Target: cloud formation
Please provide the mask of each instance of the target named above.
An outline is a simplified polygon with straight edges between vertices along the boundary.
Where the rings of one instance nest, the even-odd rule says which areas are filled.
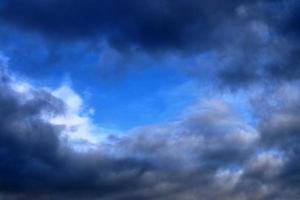
[[[112,47],[129,54],[131,50],[147,52],[152,55],[174,53],[178,53],[187,56],[211,52],[215,52],[217,61],[213,67],[223,85],[237,87],[253,84],[254,82],[267,80],[275,82],[290,79],[299,79],[299,32],[299,2],[294,0],[281,0],[277,1],[261,0],[250,1],[246,0],[240,1],[233,0],[227,1],[200,1],[191,0],[185,1],[179,0],[173,1],[165,0],[157,2],[132,0],[124,2],[116,1],[105,1],[87,0],[65,1],[51,0],[43,1],[33,0],[27,1],[12,0],[8,1],[2,1],[0,9],[1,22],[20,29],[20,27],[31,32],[37,32],[55,41],[87,41],[95,45],[104,40]],[[127,60],[130,56],[123,55]]]
[[[212,99],[204,100],[188,109],[179,121],[149,126],[139,127],[122,136],[111,135],[104,140],[99,140],[96,145],[82,136],[82,140],[92,147],[79,152],[76,143],[72,143],[72,136],[66,122],[59,125],[49,120],[64,115],[70,109],[78,108],[79,97],[70,104],[70,98],[75,98],[77,94],[73,92],[69,98],[62,98],[58,93],[70,94],[70,90],[63,88],[54,92],[55,96],[48,90],[35,87],[3,71],[1,75],[0,100],[1,107],[0,130],[0,197],[6,200],[33,199],[105,199],[109,200],[140,199],[183,199],[187,200],[200,199],[218,199],[251,200],[288,199],[295,200],[299,198],[299,182],[298,177],[299,167],[298,144],[299,118],[298,114],[299,100],[298,83],[289,83],[279,88],[274,87],[270,93],[270,101],[261,101],[264,91],[251,99],[258,123],[252,125],[235,112],[231,105],[222,100]],[[89,131],[84,128],[79,131]]]
[[[142,2],[135,0],[123,2],[115,0],[111,1],[100,1],[92,0],[84,1],[80,0],[72,1],[60,1],[56,0],[42,1],[34,0],[26,1],[15,0],[11,1],[3,1],[0,12],[2,20],[7,21],[12,24],[39,31],[51,37],[67,39],[82,38],[93,36],[99,36],[106,39],[114,46],[122,49],[130,47],[139,47],[146,50],[171,49],[184,49],[189,51],[190,48],[203,48],[211,45],[213,39],[217,39],[222,33],[217,32],[218,25],[222,23],[225,18],[230,18],[234,13],[237,5],[250,2],[246,0],[240,1],[232,0],[227,2],[211,1],[204,0],[200,2],[192,0],[185,1],[177,0],[175,1],[165,0],[157,2],[147,0]]]

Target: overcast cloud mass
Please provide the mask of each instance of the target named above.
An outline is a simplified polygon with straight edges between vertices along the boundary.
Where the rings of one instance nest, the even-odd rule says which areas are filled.
[[[300,200],[300,6],[300,2],[296,0],[139,0],[0,0],[0,200],[216,200]]]

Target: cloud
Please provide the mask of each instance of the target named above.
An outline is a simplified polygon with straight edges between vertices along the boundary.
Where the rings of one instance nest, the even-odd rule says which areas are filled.
[[[84,129],[91,123],[86,121],[82,124],[81,122],[88,119],[79,115],[81,100],[70,88],[63,87],[53,92],[53,94],[47,89],[43,89],[35,87],[4,71],[1,73],[0,92],[1,115],[0,122],[1,126],[0,131],[0,153],[1,157],[0,172],[0,193],[1,198],[8,199],[28,199],[35,198],[40,199],[55,198],[59,199],[81,197],[79,198],[99,197],[116,192],[121,192],[137,185],[137,181],[128,179],[137,176],[139,172],[150,167],[150,165],[143,161],[139,161],[132,158],[116,158],[101,150],[102,147],[93,151],[78,151],[77,144],[73,143],[74,136],[70,134],[75,134],[80,130],[82,135],[75,135],[75,139],[82,137],[83,142],[87,140],[86,135],[91,134],[89,129]],[[70,126],[74,126],[74,130],[69,130]],[[56,119],[60,117],[66,121]],[[74,118],[79,121],[78,123],[73,120]],[[64,99],[61,98],[63,93]],[[87,144],[91,145],[88,140]]]
[[[28,1],[14,0],[8,1],[4,0],[0,8],[1,22],[4,28],[3,32],[21,30],[22,35],[30,33],[38,33],[46,38],[46,42],[33,34],[35,39],[34,44],[38,42],[43,44],[36,48],[33,58],[27,56],[21,60],[27,59],[31,67],[40,63],[45,63],[52,66],[54,62],[64,62],[64,66],[69,66],[70,58],[78,63],[85,60],[93,61],[89,66],[101,65],[103,69],[98,71],[104,72],[104,77],[111,77],[107,74],[118,74],[132,69],[138,70],[137,66],[144,66],[164,64],[163,59],[159,58],[163,55],[166,61],[170,59],[169,55],[182,55],[179,59],[181,69],[189,74],[191,73],[189,65],[194,65],[192,74],[196,79],[203,80],[203,71],[204,65],[210,65],[208,70],[216,76],[222,86],[237,88],[252,85],[258,82],[280,82],[288,80],[296,80],[300,78],[299,61],[299,16],[299,3],[294,0],[286,0],[272,1],[268,0],[242,1],[232,0],[224,2],[206,0],[201,2],[193,0],[184,1],[180,0],[173,1],[165,0],[159,2],[131,0],[126,2],[112,1],[81,0],[69,1],[48,0],[44,1],[32,0]],[[199,63],[186,62],[186,58],[200,57],[212,51],[215,55],[212,64],[203,62]],[[106,60],[105,56],[100,64],[96,58],[100,48],[107,48],[110,53],[116,60]],[[75,49],[75,41],[81,43]],[[21,51],[22,45],[14,51]],[[102,43],[109,44],[102,47]],[[189,12],[181,12],[185,9]],[[41,71],[47,71],[47,67]]]
[[[83,99],[72,89],[70,85],[64,84],[56,90],[50,91],[53,96],[59,99],[62,99],[66,106],[64,113],[61,115],[52,117],[47,119],[51,124],[57,125],[64,126],[64,133],[68,138],[74,147],[78,150],[88,150],[99,142],[99,140],[106,138],[103,134],[101,128],[94,124],[92,118],[93,112],[93,108],[85,108],[83,104]]]
[[[241,1],[232,0],[227,2],[209,1],[205,0],[200,2],[192,0],[184,1],[178,0],[174,1],[164,0],[159,2],[147,1],[142,2],[135,0],[131,0],[126,2],[112,1],[98,1],[94,0],[84,1],[80,0],[72,1],[62,1],[52,0],[42,1],[34,0],[26,1],[15,0],[11,1],[4,1],[0,12],[2,20],[15,25],[29,29],[39,31],[48,36],[53,38],[64,39],[80,39],[88,37],[99,36],[109,41],[111,45],[123,49],[130,47],[137,47],[146,50],[173,49],[184,49],[189,51],[189,49],[197,49],[213,45],[213,40],[219,38],[221,33],[218,33],[218,26],[227,18],[231,18],[237,6],[244,3],[254,2],[245,0]],[[182,12],[184,10],[189,12]]]
[[[217,50],[219,57],[218,61],[220,66],[219,77],[224,85],[229,85],[235,87],[252,85],[258,82],[262,83],[270,81],[274,83],[279,82],[299,79],[299,62],[297,58],[299,54],[299,31],[297,27],[298,19],[297,11],[299,10],[299,2],[291,0],[289,1],[263,1],[257,4],[245,5],[239,8],[238,16],[233,23],[226,26],[231,28],[231,35],[236,38],[225,45],[225,48]]]
[[[187,109],[180,119],[169,123],[138,127],[122,135],[112,135],[102,139],[90,141],[89,134],[94,134],[87,126],[93,125],[87,115],[83,115],[85,107],[82,98],[66,84],[55,90],[39,88],[7,72],[2,72],[0,81],[0,156],[0,197],[5,200],[34,199],[44,200],[49,199],[105,199],[109,200],[128,199],[181,199],[192,200],[200,197],[205,199],[266,200],[279,198],[296,200],[299,196],[298,168],[299,164],[297,125],[298,116],[299,84],[290,83],[280,87],[274,86],[271,92],[266,88],[253,99],[252,103],[258,123],[251,125],[236,112],[231,105],[220,99],[209,99],[203,100]],[[93,148],[78,151],[77,143],[69,142],[80,137]],[[266,91],[270,92],[269,101],[260,101]],[[74,130],[69,128],[75,126]]]

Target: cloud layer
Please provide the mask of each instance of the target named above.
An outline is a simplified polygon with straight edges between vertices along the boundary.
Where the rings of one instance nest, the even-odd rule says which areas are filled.
[[[115,1],[78,0],[74,1],[66,1],[50,0],[44,1],[32,0],[28,1],[14,0],[9,1],[3,0],[0,9],[1,23],[31,32],[36,32],[53,41],[84,41],[95,45],[103,40],[113,47],[123,52],[138,51],[146,52],[152,55],[173,54],[179,53],[186,56],[211,52],[215,52],[217,61],[214,67],[222,84],[237,87],[248,85],[254,82],[268,80],[277,81],[299,78],[299,28],[299,2],[294,0],[281,0],[277,1],[261,0],[250,1],[246,0],[240,1],[233,0],[227,1],[200,1],[190,0],[186,1],[178,0],[174,1],[164,0],[159,2],[130,0],[125,2]],[[129,60],[128,55],[123,56]]]
[[[268,92],[270,98],[266,101],[261,101],[266,90],[255,94],[251,99],[257,123],[253,124],[244,119],[227,103],[222,100],[213,99],[203,100],[186,111],[180,120],[168,123],[137,128],[122,136],[112,135],[96,142],[84,136],[76,135],[76,130],[81,124],[73,126],[75,137],[91,147],[80,151],[72,139],[72,132],[68,123],[59,125],[49,120],[62,116],[69,117],[67,113],[76,103],[75,93],[69,92],[71,98],[75,99],[72,104],[66,93],[62,99],[56,92],[35,87],[3,71],[1,75],[0,100],[1,105],[0,136],[0,186],[2,199],[109,199],[156,199],[225,199],[248,200],[288,199],[295,200],[299,198],[299,149],[298,145],[299,119],[299,83],[295,82],[272,88]]]
[[[106,38],[114,46],[121,48],[136,47],[140,47],[146,49],[186,49],[204,47],[212,44],[212,40],[221,33],[212,34],[216,31],[218,25],[222,23],[224,18],[232,17],[237,5],[249,2],[248,0],[240,1],[235,0],[226,2],[208,1],[207,0],[199,2],[193,0],[183,1],[178,0],[174,1],[165,0],[157,2],[132,0],[124,2],[116,1],[100,1],[92,0],[84,1],[80,0],[72,1],[59,1],[55,0],[45,1],[32,0],[28,1],[13,0],[13,1],[3,1],[1,12],[2,19],[10,23],[20,25],[27,28],[37,30],[49,36],[66,39],[83,38],[91,36],[100,36]]]

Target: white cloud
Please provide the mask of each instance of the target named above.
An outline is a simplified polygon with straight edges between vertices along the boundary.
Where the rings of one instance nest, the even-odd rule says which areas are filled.
[[[94,112],[93,108],[87,108],[84,104],[82,97],[72,89],[70,85],[64,84],[51,92],[54,96],[60,99],[64,102],[66,106],[64,114],[56,116],[48,120],[53,124],[58,125],[63,125],[65,128],[64,133],[68,138],[72,145],[74,145],[76,149],[81,150],[85,150],[98,145],[101,140],[105,137],[103,133],[101,133],[101,128],[94,124],[92,117]]]
[[[35,86],[30,82],[10,73],[9,75],[10,81],[10,86],[12,90],[13,90],[22,97],[21,100],[25,102],[33,98],[34,96],[34,92],[38,91],[38,90],[47,92],[59,99],[64,103],[65,108],[61,114],[55,115],[48,115],[47,113],[43,113],[42,119],[47,121],[54,125],[58,125],[64,127],[62,134],[62,139],[67,140],[72,147],[76,150],[83,151],[91,149],[97,146],[101,141],[105,139],[106,135],[104,133],[105,129],[98,126],[93,122],[94,109],[86,106],[82,98],[79,94],[75,92],[69,84],[63,84],[58,88],[54,89],[46,88],[40,88]],[[5,74],[9,74],[6,71]]]

